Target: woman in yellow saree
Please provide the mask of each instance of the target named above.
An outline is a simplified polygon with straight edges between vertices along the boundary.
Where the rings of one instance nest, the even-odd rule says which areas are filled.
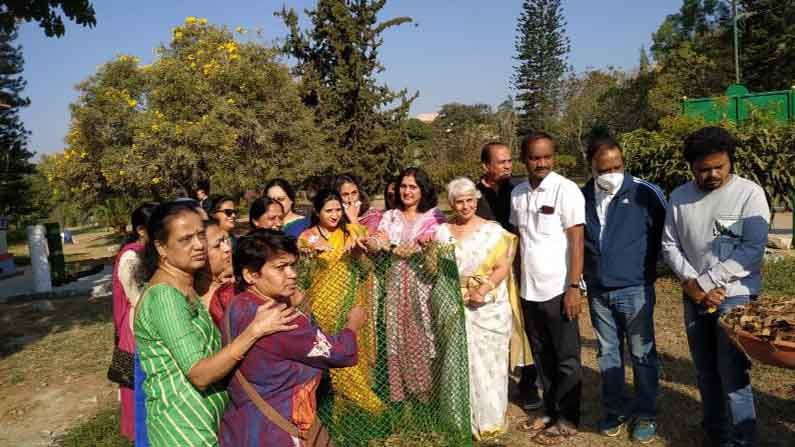
[[[370,296],[371,286],[371,275],[365,267],[366,261],[362,258],[356,243],[358,239],[368,236],[366,228],[360,225],[349,223],[343,210],[342,199],[335,191],[320,191],[314,199],[310,228],[301,233],[298,242],[299,249],[309,258],[306,263],[307,285],[306,292],[309,309],[320,328],[326,331],[336,331],[345,325],[347,312],[354,306],[361,306],[366,309],[372,309]],[[373,392],[372,366],[374,359],[374,340],[372,318],[368,318],[368,323],[359,334],[359,361],[356,366],[333,370],[331,374],[332,388],[335,398],[341,398],[369,412],[378,413],[384,409],[383,401]]]

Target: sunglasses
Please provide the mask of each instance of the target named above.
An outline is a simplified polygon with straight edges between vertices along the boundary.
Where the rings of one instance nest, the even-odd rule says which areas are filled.
[[[239,214],[237,209],[223,209],[221,210],[217,210],[216,213],[218,212],[222,212],[228,217]]]

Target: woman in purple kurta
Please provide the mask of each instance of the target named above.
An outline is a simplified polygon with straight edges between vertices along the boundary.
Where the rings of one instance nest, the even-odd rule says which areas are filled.
[[[325,369],[355,365],[358,359],[356,333],[363,325],[365,312],[360,308],[354,308],[348,316],[348,325],[336,335],[329,335],[320,330],[307,316],[302,314],[292,322],[299,327],[290,331],[275,334],[259,339],[247,353],[239,366],[239,370],[260,396],[288,421],[295,425],[299,431],[307,431],[316,420],[316,390]],[[229,305],[222,328],[225,340],[238,335],[252,320],[261,306],[282,303],[293,307],[301,303],[302,296],[296,289],[296,274],[294,266],[298,252],[295,241],[282,233],[261,229],[241,238],[234,258],[236,281],[246,289],[234,298]],[[233,377],[229,385],[230,404],[224,413],[219,434],[220,446],[243,446],[294,447],[304,445],[301,440],[292,436],[263,415],[245,392],[237,377]]]

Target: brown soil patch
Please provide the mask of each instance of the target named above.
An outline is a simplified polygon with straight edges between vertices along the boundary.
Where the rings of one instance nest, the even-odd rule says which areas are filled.
[[[54,438],[101,409],[113,405],[117,398],[117,388],[106,379],[105,375],[113,344],[113,325],[110,319],[111,312],[110,297],[90,301],[83,297],[60,301],[51,301],[52,307],[40,302],[0,306],[0,420],[0,445],[27,446],[51,446]]]

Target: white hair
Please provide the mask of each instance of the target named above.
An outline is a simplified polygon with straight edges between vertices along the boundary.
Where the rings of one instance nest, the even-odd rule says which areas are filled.
[[[464,177],[457,177],[448,183],[447,187],[448,195],[448,201],[452,206],[458,197],[466,195],[474,195],[476,199],[481,199],[481,194],[474,182],[468,178]]]

